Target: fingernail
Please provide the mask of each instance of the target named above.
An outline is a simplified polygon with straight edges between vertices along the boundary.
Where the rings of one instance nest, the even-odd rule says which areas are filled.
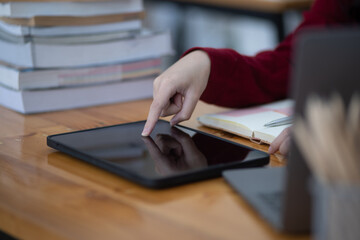
[[[148,128],[144,128],[141,134],[143,136],[149,136],[149,132]]]

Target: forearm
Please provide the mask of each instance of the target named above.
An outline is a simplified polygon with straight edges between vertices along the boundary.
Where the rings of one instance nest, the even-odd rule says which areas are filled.
[[[193,48],[188,51],[200,50],[204,51],[209,55],[211,62],[211,70],[207,86],[200,99],[209,103],[230,107],[240,107],[272,101],[285,97],[287,92],[288,84],[288,74],[289,64],[287,54],[280,53],[276,53],[272,51],[262,53],[255,57],[250,57],[242,55],[233,50],[229,49]]]

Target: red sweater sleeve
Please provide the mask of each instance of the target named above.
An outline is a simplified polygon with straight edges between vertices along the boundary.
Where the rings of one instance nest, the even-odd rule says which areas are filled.
[[[206,52],[210,58],[211,62],[211,70],[207,87],[201,97],[201,100],[210,103],[230,107],[240,107],[269,102],[287,97],[292,56],[291,56],[294,39],[300,30],[309,27],[323,27],[327,25],[339,24],[347,21],[346,16],[339,6],[339,1],[342,1],[344,5],[349,5],[348,0],[316,0],[310,11],[304,14],[304,20],[300,26],[272,51],[264,51],[252,57],[242,55],[231,49],[197,48],[189,49],[185,54],[195,50],[202,50]]]

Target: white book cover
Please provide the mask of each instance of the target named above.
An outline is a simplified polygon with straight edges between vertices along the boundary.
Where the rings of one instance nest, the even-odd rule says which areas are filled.
[[[15,111],[26,114],[62,110],[85,107],[128,101],[143,99],[152,97],[153,88],[153,78],[144,78],[146,79],[129,80],[127,81],[78,87],[73,87],[28,91],[17,91],[1,86],[0,87],[0,104]]]
[[[90,44],[95,43],[111,41],[118,41],[121,39],[127,39],[135,37],[142,33],[139,31],[127,31],[111,32],[91,34],[81,35],[76,34],[76,35],[47,36],[28,36],[30,35],[23,36],[19,36],[13,35],[3,31],[0,28],[0,37],[1,41],[6,41],[15,44],[19,45],[31,42],[31,43],[35,44],[60,45]]]
[[[39,69],[21,69],[10,66],[0,62],[0,84],[15,90],[23,90],[47,88],[66,87],[71,86],[95,84],[116,81],[120,81],[128,79],[141,78],[148,76],[155,76],[161,73],[162,67],[162,58],[153,58],[134,62],[118,63],[78,68]]]
[[[140,30],[142,27],[142,20],[138,19],[133,19],[135,20],[131,20],[120,22],[101,24],[92,25],[76,26],[64,26],[42,27],[33,27],[18,25],[11,24],[1,21],[0,22],[0,30],[16,36],[24,36],[47,37],[77,35],[82,35],[97,34],[114,32],[129,31]]]
[[[106,64],[116,62],[123,62],[134,61],[168,55],[173,53],[170,34],[169,32],[160,32],[156,33],[147,31],[143,31],[130,37],[109,39],[105,41],[100,41],[90,42],[90,36],[86,41],[88,43],[81,44],[78,37],[76,44],[67,43],[59,44],[52,42],[46,43],[45,41],[37,42],[32,40],[24,43],[19,43],[7,40],[0,39],[0,60],[16,66],[28,68],[48,68],[71,67],[76,67],[92,65]]]
[[[136,12],[143,11],[143,0],[110,0],[108,1],[103,1],[95,2],[97,1],[81,2],[63,2],[59,1],[41,2],[12,2],[0,3],[0,16],[6,17],[21,18],[30,18],[36,16],[92,16],[101,15],[116,14],[132,12]]]
[[[198,120],[203,125],[222,130],[250,139],[258,143],[265,143],[269,144],[286,128],[290,126],[290,124],[273,127],[264,127],[265,124],[271,121],[286,117],[291,115],[294,103],[293,100],[288,99],[280,101],[253,107],[233,110],[225,112],[212,114],[206,114],[199,117]]]

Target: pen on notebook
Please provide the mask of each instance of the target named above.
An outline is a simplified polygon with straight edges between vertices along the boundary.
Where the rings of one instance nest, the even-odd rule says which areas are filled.
[[[264,125],[266,127],[273,127],[285,125],[292,123],[293,119],[293,117],[292,116],[288,116],[286,117],[280,118],[269,122]]]

